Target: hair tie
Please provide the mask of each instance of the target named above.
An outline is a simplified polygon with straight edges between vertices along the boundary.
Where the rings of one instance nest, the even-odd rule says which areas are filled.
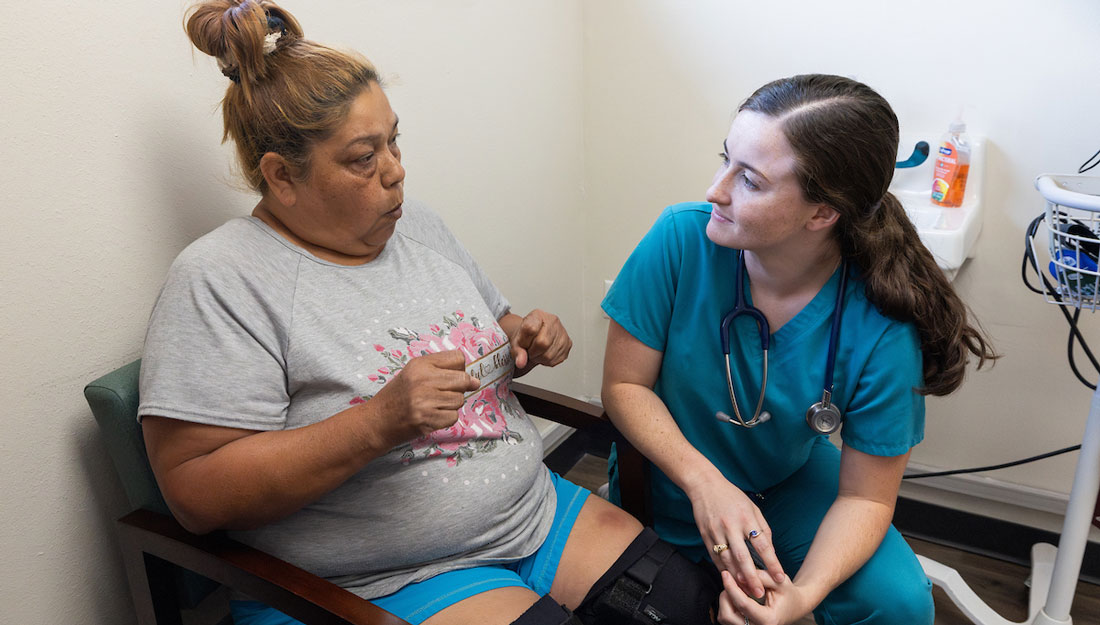
[[[284,21],[280,17],[268,15],[266,21],[268,33],[265,37],[263,47],[263,54],[268,55],[274,52],[280,39],[286,34],[286,26]]]
[[[267,15],[266,20],[266,24],[268,32],[264,39],[263,48],[263,55],[269,55],[274,52],[277,48],[278,43],[286,33],[286,26],[284,20],[276,16]],[[230,79],[234,83],[241,84],[240,72],[239,67],[233,60],[228,60],[221,57],[216,57],[217,64],[223,75]]]
[[[220,57],[216,57],[217,64],[222,74],[228,78],[233,82],[237,84],[241,84],[239,68],[236,64],[225,61]]]

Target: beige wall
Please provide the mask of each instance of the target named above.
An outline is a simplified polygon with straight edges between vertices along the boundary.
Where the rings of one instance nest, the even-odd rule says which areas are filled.
[[[401,117],[409,193],[433,203],[522,312],[538,305],[560,313],[577,341],[570,365],[532,378],[583,397],[598,395],[605,323],[597,308],[603,288],[665,203],[702,198],[733,108],[754,88],[773,77],[809,70],[853,74],[882,91],[895,105],[904,128],[939,132],[962,102],[973,131],[989,136],[989,206],[975,258],[959,275],[957,286],[993,335],[1006,358],[989,372],[977,373],[956,397],[929,401],[928,434],[913,460],[936,466],[994,462],[1078,441],[1089,394],[1067,374],[1061,316],[1017,282],[1023,227],[1042,207],[1030,181],[1041,171],[1071,171],[1100,145],[1098,119],[1100,7],[1086,0],[1052,3],[975,1],[957,9],[954,25],[923,3],[770,3],[636,0],[286,1],[312,38],[365,51],[390,79],[389,95]],[[139,355],[147,312],[172,257],[194,238],[250,208],[255,198],[234,188],[229,148],[221,146],[217,102],[226,84],[208,57],[192,53],[180,29],[183,3],[130,0],[106,3],[16,3],[0,22],[0,119],[4,133],[0,162],[6,227],[0,231],[0,373],[8,415],[0,446],[0,539],[0,622],[125,624],[133,619],[110,522],[127,507],[81,395],[82,384]],[[1008,483],[1061,493],[1068,488],[1072,457],[996,474]],[[958,49],[956,65],[934,59],[938,48]],[[1086,334],[1097,323],[1086,315]]]
[[[0,113],[4,140],[0,145],[4,227],[0,233],[0,365],[6,420],[0,443],[0,622],[30,624],[75,623],[125,624],[134,620],[111,524],[127,507],[80,390],[87,381],[139,356],[147,314],[170,261],[187,243],[230,217],[249,212],[256,198],[235,189],[230,149],[221,145],[219,100],[227,83],[207,56],[192,53],[181,27],[183,2],[132,0],[102,3],[14,3],[0,22]],[[574,231],[581,218],[582,143],[580,6],[578,2],[487,0],[453,2],[328,0],[321,2],[285,1],[313,39],[362,50],[389,77],[391,101],[401,117],[408,193],[434,204],[521,312],[538,305],[558,312],[569,326],[581,326],[580,276],[583,259]],[[562,389],[580,386],[581,367],[541,374],[541,381]]]

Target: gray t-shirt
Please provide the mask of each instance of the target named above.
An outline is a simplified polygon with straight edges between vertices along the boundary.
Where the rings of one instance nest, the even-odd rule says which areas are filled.
[[[235,538],[328,579],[366,598],[379,597],[447,570],[520,559],[536,551],[549,532],[556,500],[542,457],[542,439],[508,387],[515,367],[506,335],[495,320],[509,311],[508,303],[436,215],[422,205],[407,201],[395,232],[379,256],[365,265],[350,267],[323,261],[289,242],[253,216],[234,219],[186,247],[173,264],[151,316],[142,364],[139,415],[154,415],[213,425],[260,430],[294,429],[315,423],[370,398],[415,356],[447,349],[461,349],[469,372],[482,380],[482,389],[468,394],[457,424],[396,447],[327,494],[288,517],[255,530],[231,532]]]

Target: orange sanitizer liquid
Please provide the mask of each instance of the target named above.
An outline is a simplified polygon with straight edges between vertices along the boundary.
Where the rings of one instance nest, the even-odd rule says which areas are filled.
[[[970,145],[965,133],[966,127],[963,122],[957,120],[950,125],[948,132],[940,142],[936,155],[931,197],[933,203],[946,207],[959,207],[963,202],[970,163]]]

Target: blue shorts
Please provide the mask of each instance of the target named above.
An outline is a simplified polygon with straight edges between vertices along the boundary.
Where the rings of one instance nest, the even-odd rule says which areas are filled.
[[[540,596],[546,595],[551,588],[564,548],[578,515],[590,492],[551,472],[550,476],[557,495],[557,503],[552,526],[548,535],[541,547],[528,557],[509,563],[449,571],[420,582],[409,584],[393,594],[371,599],[372,603],[413,625],[417,625],[446,608],[464,599],[489,590],[506,587],[522,587],[530,589]],[[235,625],[303,625],[299,621],[260,602],[234,599],[230,604]]]

